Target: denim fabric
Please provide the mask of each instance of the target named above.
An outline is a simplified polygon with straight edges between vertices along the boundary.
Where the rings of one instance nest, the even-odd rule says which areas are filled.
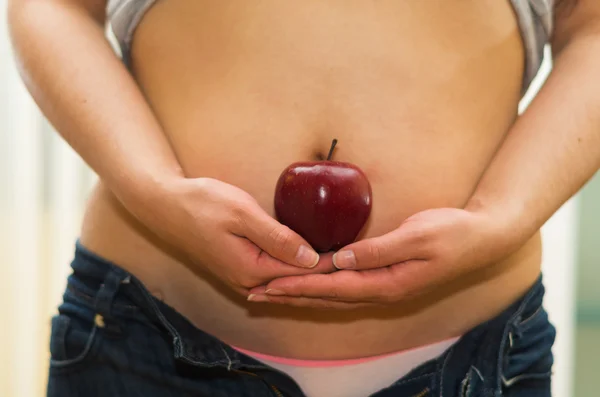
[[[137,279],[120,268],[94,255],[78,244],[64,297],[58,313],[53,319],[50,346],[51,355],[47,393],[48,397],[167,397],[196,396],[219,397],[270,396],[303,397],[302,392],[290,377],[239,352],[212,336],[195,327],[174,310],[152,296]],[[541,277],[525,295],[497,317],[474,328],[441,356],[418,367],[389,387],[372,395],[376,397],[549,397],[553,359],[551,349],[556,334],[542,305],[544,290]]]

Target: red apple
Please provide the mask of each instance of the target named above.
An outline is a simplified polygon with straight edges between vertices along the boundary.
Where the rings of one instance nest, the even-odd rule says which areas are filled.
[[[372,206],[372,193],[370,184],[364,172],[358,167],[350,163],[331,161],[331,156],[338,140],[334,139],[326,161],[298,162],[287,167],[279,177],[276,187],[274,205],[277,219],[303,237],[317,252],[326,252],[339,249],[355,241],[370,214]]]

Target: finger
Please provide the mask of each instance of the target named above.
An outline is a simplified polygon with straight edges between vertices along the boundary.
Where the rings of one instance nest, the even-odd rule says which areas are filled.
[[[299,275],[327,273],[338,271],[333,264],[331,253],[324,254],[320,255],[317,265],[311,268],[303,268],[289,265],[263,251],[247,239],[235,236],[244,248],[239,256],[238,261],[247,263],[251,261],[250,265],[253,270],[253,274],[262,279],[266,282],[281,277]]]
[[[461,271],[447,266],[442,266],[438,263],[424,260],[412,260],[402,263],[396,264],[383,268],[360,271],[343,270],[328,274],[314,274],[302,276],[294,276],[277,279],[267,284],[264,292],[268,295],[313,298],[320,298],[350,302],[363,302],[386,303],[397,302],[403,300],[410,300],[431,291],[444,282],[457,276]]]
[[[349,310],[375,306],[373,303],[363,302],[346,302],[315,298],[293,297],[281,296],[251,295],[253,299],[248,299],[252,302],[266,302],[297,307],[336,310]]]
[[[424,259],[427,253],[428,233],[415,227],[414,224],[405,224],[391,232],[378,237],[362,240],[344,247],[333,256],[334,265],[339,269],[345,269],[362,270],[380,268],[394,264],[416,259]]]
[[[343,270],[328,274],[314,274],[279,278],[267,284],[265,292],[269,295],[315,298],[321,298],[351,302],[378,302],[387,301],[389,297],[396,293],[397,289],[391,268],[387,267],[365,271],[357,271]]]
[[[266,285],[263,285],[256,287],[249,290],[249,294],[247,295],[264,295],[266,290]]]
[[[283,225],[263,211],[259,206],[245,212],[242,219],[244,236],[246,237],[271,256],[290,265],[306,268],[312,268],[316,266],[319,260],[319,256],[304,239],[294,232],[287,226]]]

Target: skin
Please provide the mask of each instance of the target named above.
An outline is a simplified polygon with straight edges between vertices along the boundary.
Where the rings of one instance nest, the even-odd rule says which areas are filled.
[[[307,271],[299,267],[312,267],[318,259],[316,255],[300,261],[297,257],[300,246],[309,247],[304,240],[268,216],[248,193],[212,178],[186,178],[162,130],[135,83],[111,50],[101,28],[104,18],[105,1],[11,1],[9,5],[11,34],[24,80],[35,99],[53,125],[97,173],[129,212],[157,232],[162,240],[171,242],[192,258],[216,264],[212,269],[235,290],[244,293],[249,287],[284,274],[302,274]],[[199,252],[197,238],[211,233],[219,235]],[[45,31],[56,31],[49,36],[36,34],[31,27]],[[331,263],[321,265],[313,271],[326,271],[332,268]],[[81,35],[71,35],[65,27],[79,31]],[[198,209],[198,202],[204,202],[202,214]],[[119,98],[114,101],[105,101],[107,97]],[[104,155],[115,158],[106,162]],[[69,45],[63,46],[65,35]],[[169,207],[164,213],[156,210]]]
[[[353,270],[324,275],[285,277],[253,290],[252,300],[273,302],[304,306],[349,307],[340,301],[361,304],[394,302],[425,293],[432,288],[497,261],[508,252],[512,252],[538,230],[554,212],[582,187],[600,167],[600,113],[596,110],[600,104],[600,83],[591,77],[600,64],[600,3],[591,1],[581,1],[576,5],[562,2],[559,6],[556,30],[551,43],[554,51],[554,69],[547,82],[523,116],[515,123],[464,209],[437,209],[421,212],[410,217],[395,230],[385,235],[360,241],[343,248],[333,258],[336,268]],[[532,152],[536,159],[532,165]]]
[[[241,9],[226,8],[221,2],[173,0],[156,4],[142,20],[134,40],[131,75],[114,55],[103,36],[104,1],[10,0],[9,9],[10,29],[22,76],[37,103],[62,136],[102,178],[90,199],[81,234],[84,245],[139,277],[155,295],[169,303],[200,328],[232,344],[262,353],[301,358],[350,358],[396,351],[459,335],[503,310],[531,286],[541,268],[539,226],[600,167],[599,89],[594,72],[600,65],[599,4],[582,0],[558,13],[553,39],[555,67],[546,85],[527,111],[517,119],[523,57],[515,19],[508,3],[475,1],[449,7],[442,2],[382,2],[371,8],[364,2],[306,2],[283,5],[271,0]],[[315,159],[327,152],[333,133],[340,141],[336,159],[360,165],[372,183],[374,198],[373,214],[358,241],[345,249],[354,252],[354,269],[334,271],[333,253],[322,255],[316,267],[303,267],[298,253],[306,241],[273,219],[273,187],[281,171],[292,162]],[[347,255],[337,253],[335,264],[342,269]],[[314,308],[346,309],[321,311]]]

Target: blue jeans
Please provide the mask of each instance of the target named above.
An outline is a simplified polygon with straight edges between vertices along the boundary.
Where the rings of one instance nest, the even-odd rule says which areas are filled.
[[[241,353],[214,337],[196,328],[177,312],[149,294],[140,281],[117,266],[91,253],[78,244],[63,301],[59,308],[59,314],[53,318],[50,345],[51,356],[47,393],[48,397],[165,397],[170,396],[251,397],[302,397],[302,392],[290,377]],[[551,371],[553,360],[551,349],[556,334],[542,305],[544,290],[541,277],[524,296],[498,316],[466,333],[456,344],[439,357],[423,364],[387,388],[371,395],[375,397],[399,396],[404,397],[550,397]]]

